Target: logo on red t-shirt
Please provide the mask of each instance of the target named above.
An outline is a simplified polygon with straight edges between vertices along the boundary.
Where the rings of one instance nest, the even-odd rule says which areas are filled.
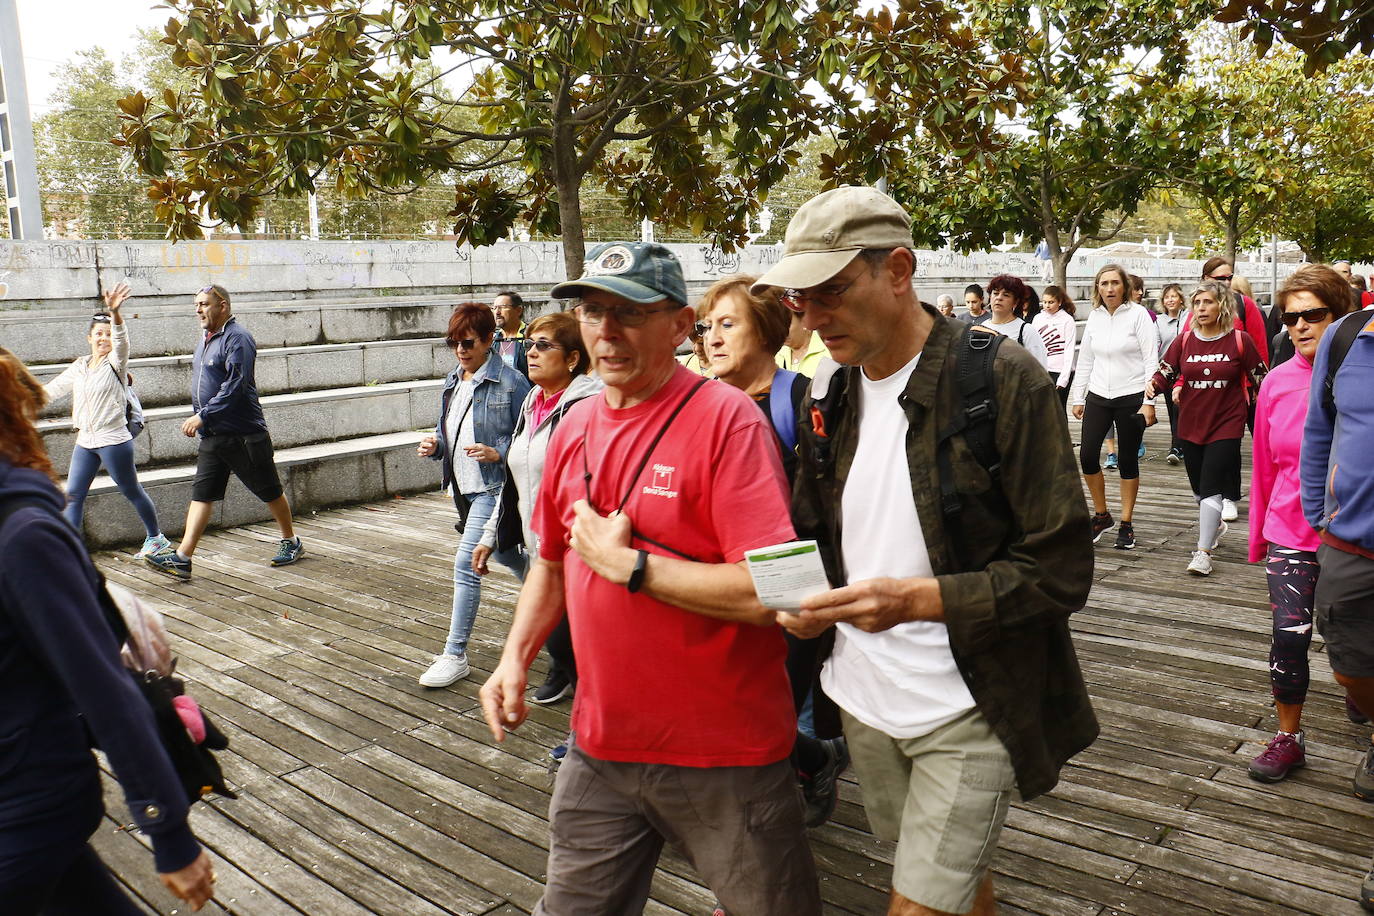
[[[644,495],[660,496],[672,499],[680,495],[673,487],[673,476],[676,470],[675,466],[660,464],[654,464],[652,468],[653,474],[651,484],[641,489]]]

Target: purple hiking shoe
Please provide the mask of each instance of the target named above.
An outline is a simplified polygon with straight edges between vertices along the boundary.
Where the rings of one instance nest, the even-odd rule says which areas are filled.
[[[1253,779],[1268,783],[1275,783],[1284,779],[1293,770],[1305,766],[1304,735],[1300,731],[1296,736],[1280,733],[1270,741],[1266,749],[1250,763],[1248,772]]]

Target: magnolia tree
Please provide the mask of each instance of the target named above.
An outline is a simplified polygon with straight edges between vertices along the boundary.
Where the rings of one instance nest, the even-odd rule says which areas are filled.
[[[195,238],[207,222],[247,223],[268,194],[305,194],[326,178],[340,194],[404,193],[439,174],[457,185],[452,217],[459,242],[483,245],[507,236],[517,224],[563,239],[568,275],[579,274],[584,251],[583,189],[593,185],[622,201],[626,215],[687,228],[727,248],[744,240],[748,218],[798,159],[800,143],[829,124],[861,173],[880,167],[908,124],[921,124],[967,156],[983,151],[994,105],[1005,107],[1014,72],[978,54],[973,35],[938,4],[904,0],[896,7],[859,11],[857,0],[819,0],[803,5],[775,0],[240,0],[173,0],[165,39],[193,88],[121,99],[121,143],[151,180],[149,193],[172,238]],[[443,75],[417,78],[416,64],[437,62]],[[440,79],[463,84],[454,99],[439,91]],[[825,179],[841,176],[834,156],[821,164]]]
[[[900,154],[891,157],[892,190],[914,211],[918,238],[923,244],[975,251],[1001,242],[1009,233],[1047,242],[1057,284],[1064,285],[1067,266],[1079,246],[1112,238],[1148,192],[1161,185],[1192,143],[1215,123],[1203,97],[1174,87],[1188,59],[1188,34],[1213,9],[1209,3],[1136,0],[1107,4],[1091,0],[1028,3],[1017,0],[968,0],[956,11],[968,28],[968,40],[1013,78],[968,101],[956,96],[953,105],[974,103],[1001,116],[992,120],[992,136],[981,143],[986,152],[969,156],[966,130],[962,142],[918,124],[896,132],[902,138]]]

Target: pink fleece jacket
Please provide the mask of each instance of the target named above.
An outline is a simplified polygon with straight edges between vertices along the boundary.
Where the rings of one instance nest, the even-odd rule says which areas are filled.
[[[1249,521],[1249,562],[1263,562],[1269,544],[1295,549],[1315,552],[1320,544],[1319,536],[1306,521],[1302,510],[1299,460],[1313,371],[1312,364],[1299,353],[1267,374],[1260,389],[1253,434],[1253,469],[1250,494]]]

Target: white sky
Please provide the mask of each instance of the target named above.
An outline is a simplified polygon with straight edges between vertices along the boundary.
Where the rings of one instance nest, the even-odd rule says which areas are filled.
[[[103,47],[117,66],[122,56],[132,50],[134,31],[147,26],[161,27],[172,14],[170,9],[155,7],[155,0],[18,0],[18,12],[31,108],[35,117],[46,111],[48,97],[55,87],[52,71],[75,56],[78,51],[97,45]]]

